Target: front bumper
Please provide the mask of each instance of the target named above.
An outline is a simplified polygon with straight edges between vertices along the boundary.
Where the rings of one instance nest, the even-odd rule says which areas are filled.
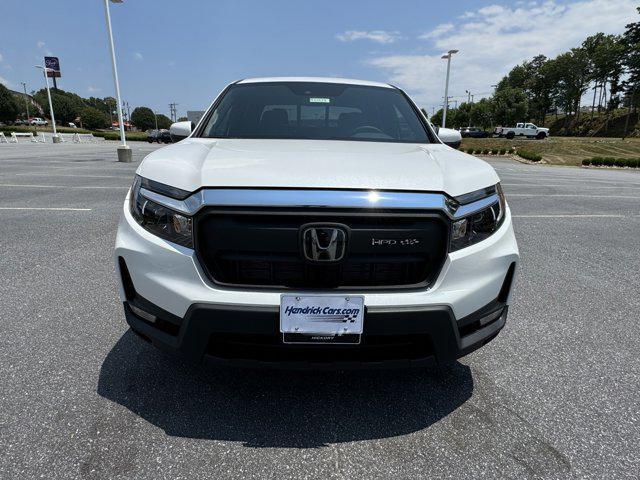
[[[278,326],[279,319],[278,308],[193,304],[183,320],[163,311],[141,297],[137,297],[124,304],[126,319],[132,330],[145,340],[166,351],[176,353],[192,362],[210,365],[229,364],[254,367],[263,366],[285,368],[337,368],[341,369],[375,367],[411,367],[450,362],[475,350],[492,340],[505,325],[508,306],[498,299],[471,315],[457,322],[450,308],[441,306],[414,307],[397,309],[384,309],[366,308],[365,329],[360,345],[299,345],[283,344]],[[150,321],[137,314],[141,310],[152,315],[156,318]]]
[[[493,338],[505,324],[514,275],[519,256],[508,207],[504,223],[490,238],[471,246],[449,254],[436,282],[428,289],[405,291],[378,291],[365,293],[365,332],[360,346],[283,346],[278,331],[280,292],[255,289],[244,290],[217,286],[207,279],[193,251],[165,241],[141,228],[132,218],[125,200],[115,248],[116,267],[120,277],[120,294],[125,307],[127,321],[134,331],[161,348],[178,352],[196,362],[264,363],[289,366],[314,364],[346,367],[350,365],[415,364],[453,360],[481,346]],[[132,310],[132,306],[156,315],[157,322],[149,322]],[[484,318],[489,314],[498,315],[490,323]],[[363,292],[340,292],[356,295]],[[332,293],[325,290],[312,293]]]

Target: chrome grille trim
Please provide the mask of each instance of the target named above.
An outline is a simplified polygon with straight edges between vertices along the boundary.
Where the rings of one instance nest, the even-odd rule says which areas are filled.
[[[445,194],[435,193],[346,190],[294,189],[209,188],[200,190],[184,200],[178,200],[141,188],[140,193],[146,198],[178,212],[191,216],[206,206],[220,207],[321,208],[352,208],[412,210],[440,210],[453,219],[458,219],[479,211],[500,200],[497,194],[464,205],[460,205]]]

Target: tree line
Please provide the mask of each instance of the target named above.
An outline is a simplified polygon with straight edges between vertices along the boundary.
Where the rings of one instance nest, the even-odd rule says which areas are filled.
[[[117,115],[113,113],[117,107],[116,99],[112,97],[99,98],[95,97],[83,98],[76,94],[59,89],[51,89],[51,95],[56,121],[61,125],[78,121],[83,128],[94,130],[110,127],[113,122],[117,122]],[[9,90],[0,83],[0,121],[14,121],[19,118],[24,118],[26,114],[25,104]],[[155,128],[156,124],[156,117],[152,109],[144,106],[135,108],[131,113],[130,122],[137,128],[142,131]],[[49,108],[46,88],[32,93],[33,100],[48,114]],[[166,115],[157,114],[157,126],[161,129],[168,129],[172,122]],[[38,116],[37,112],[30,110],[30,116]]]
[[[595,112],[611,115],[617,108],[628,107],[627,115],[635,114],[640,100],[640,94],[637,90],[640,83],[640,22],[628,23],[624,33],[620,35],[598,33],[585,39],[580,46],[552,58],[539,55],[516,66],[498,83],[492,96],[473,103],[466,102],[447,112],[447,127],[460,127],[472,124],[486,129],[496,125],[511,126],[518,122],[527,121],[544,124],[549,114],[564,114],[564,132],[572,134],[572,129],[580,120],[582,98],[589,94],[590,104],[589,113],[592,118]],[[435,125],[442,125],[442,108],[430,118]]]

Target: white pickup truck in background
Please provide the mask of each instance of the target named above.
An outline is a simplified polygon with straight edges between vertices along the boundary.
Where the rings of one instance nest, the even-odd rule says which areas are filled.
[[[528,138],[534,138],[540,140],[545,139],[549,134],[549,129],[547,128],[538,127],[531,123],[517,123],[516,127],[496,127],[494,131],[494,136],[505,137],[508,139],[512,139],[518,136],[525,136]]]
[[[29,124],[35,126],[46,126],[48,125],[48,121],[40,117],[34,117],[29,120]]]

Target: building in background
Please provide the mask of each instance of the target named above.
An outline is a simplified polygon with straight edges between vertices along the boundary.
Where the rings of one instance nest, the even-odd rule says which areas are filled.
[[[204,111],[187,111],[187,119],[195,124],[197,124],[205,113]]]

